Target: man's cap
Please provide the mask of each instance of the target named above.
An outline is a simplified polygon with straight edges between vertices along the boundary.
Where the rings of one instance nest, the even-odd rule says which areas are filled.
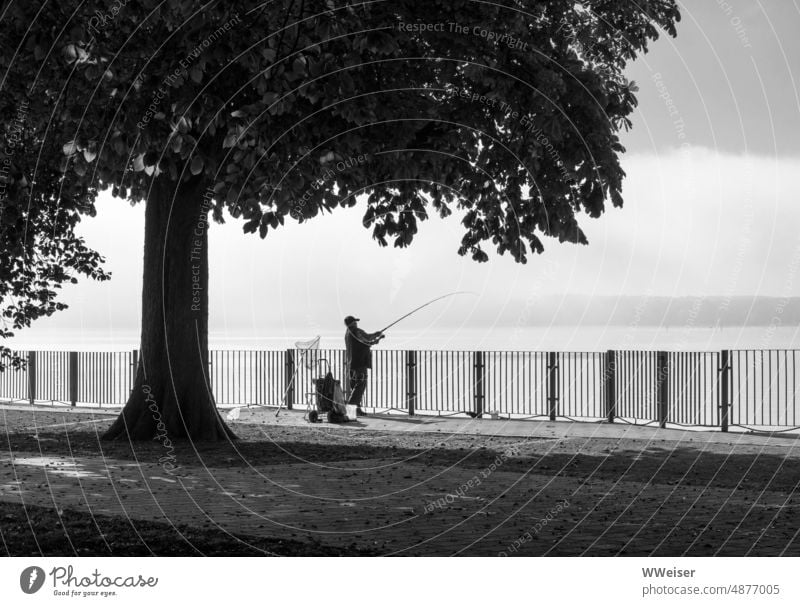
[[[360,319],[355,317],[351,315],[349,315],[344,318],[344,322],[346,326],[348,326],[353,322],[360,321]]]

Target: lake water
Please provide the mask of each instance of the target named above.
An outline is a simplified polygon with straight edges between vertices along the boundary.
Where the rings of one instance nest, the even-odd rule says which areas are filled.
[[[604,351],[610,349],[624,350],[629,349],[687,351],[717,351],[721,349],[800,349],[800,327],[756,327],[692,328],[601,326],[569,327],[565,326],[517,328],[503,326],[495,327],[410,330],[391,330],[378,349],[562,351]],[[111,334],[61,332],[57,334],[32,338],[19,337],[7,343],[14,349],[74,350],[79,351],[125,351],[138,348],[138,334],[119,332]],[[210,349],[270,350],[292,348],[296,341],[310,340],[320,333],[307,328],[283,329],[280,334],[262,335],[210,332]],[[321,348],[343,348],[343,331],[321,333]]]

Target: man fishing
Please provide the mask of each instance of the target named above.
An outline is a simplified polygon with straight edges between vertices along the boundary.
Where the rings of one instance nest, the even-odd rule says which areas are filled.
[[[349,315],[345,317],[344,322],[347,328],[345,336],[346,354],[346,363],[349,369],[349,384],[351,392],[348,404],[357,406],[357,414],[362,417],[366,414],[361,407],[361,401],[367,385],[368,371],[372,366],[371,346],[376,344],[386,336],[382,332],[368,333],[358,327],[359,319]]]

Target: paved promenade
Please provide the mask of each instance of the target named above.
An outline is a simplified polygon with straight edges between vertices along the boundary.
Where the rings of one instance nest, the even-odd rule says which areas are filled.
[[[244,408],[233,426],[240,438],[235,444],[205,445],[177,444],[173,453],[179,470],[169,473],[157,461],[166,454],[160,443],[137,445],[99,443],[97,438],[115,417],[106,411],[34,408],[23,406],[0,406],[5,444],[0,452],[0,500],[84,512],[90,524],[93,516],[116,516],[222,530],[244,538],[265,536],[317,542],[335,547],[370,550],[383,555],[800,555],[798,533],[800,454],[796,437],[668,430],[622,424],[594,424],[373,416],[345,425],[307,424],[299,412]]]

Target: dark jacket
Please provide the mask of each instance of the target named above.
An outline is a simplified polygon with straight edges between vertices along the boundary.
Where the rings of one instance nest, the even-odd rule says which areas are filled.
[[[380,333],[367,333],[359,328],[348,328],[345,335],[346,353],[346,363],[351,370],[361,371],[371,368],[371,346],[377,343],[379,340]]]

